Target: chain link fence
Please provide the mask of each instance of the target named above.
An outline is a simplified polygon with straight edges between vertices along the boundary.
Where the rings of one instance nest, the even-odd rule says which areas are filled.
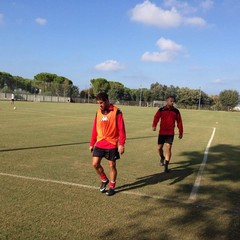
[[[67,97],[55,96],[40,94],[17,93],[16,93],[14,93],[15,99],[15,101],[21,101],[42,102],[49,102],[70,103],[96,103],[96,99],[88,98],[83,98],[77,97],[73,98]],[[110,102],[117,105],[135,106],[148,107],[154,107],[159,108],[165,105],[165,101],[154,101],[150,102],[142,101],[123,101],[125,100],[117,101],[119,100],[110,99]],[[4,92],[6,93],[0,93],[0,101],[10,101],[11,99],[12,93],[8,93]],[[175,105],[175,106],[182,109],[195,109],[195,110],[199,109],[199,105],[193,106],[189,106],[178,104]],[[214,106],[205,105],[200,107],[203,110],[219,110],[214,108]]]

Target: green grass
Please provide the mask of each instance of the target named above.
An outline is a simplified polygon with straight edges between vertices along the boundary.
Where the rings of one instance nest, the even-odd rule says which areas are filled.
[[[240,114],[235,112],[219,112],[191,110],[181,110],[184,126],[184,138],[179,141],[176,135],[174,143],[172,160],[170,167],[172,171],[168,174],[164,174],[160,166],[156,148],[157,138],[157,133],[151,130],[152,120],[157,108],[147,108],[120,106],[123,112],[127,131],[127,140],[125,148],[125,153],[118,162],[118,171],[117,186],[119,193],[111,197],[106,196],[98,191],[99,180],[91,164],[91,155],[88,150],[93,118],[97,109],[96,104],[40,103],[16,102],[16,110],[7,102],[0,102],[0,239],[79,239],[83,240],[92,239],[185,239],[240,239],[240,166],[239,162],[240,146]],[[204,156],[204,152],[214,128],[217,128],[210,148],[207,163],[202,174],[201,182],[196,201],[192,203],[187,202]],[[106,160],[103,160],[103,164],[108,174]]]

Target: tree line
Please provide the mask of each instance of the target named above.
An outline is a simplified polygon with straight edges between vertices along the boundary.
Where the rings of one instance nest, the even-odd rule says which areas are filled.
[[[33,94],[40,94],[56,96],[60,96],[74,98],[89,98],[94,99],[97,94],[102,91],[107,92],[111,100],[120,101],[128,101],[145,102],[149,103],[155,101],[165,101],[166,97],[170,95],[174,96],[179,107],[190,108],[196,108],[200,107],[211,108],[217,110],[227,110],[232,109],[239,104],[239,93],[235,90],[224,90],[218,95],[210,96],[200,89],[191,89],[187,87],[180,87],[171,85],[169,86],[156,82],[151,84],[149,89],[145,88],[132,89],[125,87],[122,83],[114,81],[109,81],[103,78],[90,79],[91,87],[81,90],[76,86],[75,86],[71,80],[65,77],[50,73],[40,73],[34,76],[34,79],[28,79],[18,76],[13,76],[9,73],[4,72],[0,72],[0,92],[21,92]]]

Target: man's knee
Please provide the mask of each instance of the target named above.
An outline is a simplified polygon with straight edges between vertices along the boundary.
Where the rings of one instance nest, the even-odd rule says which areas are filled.
[[[92,166],[96,169],[100,167],[101,166],[100,161],[101,163],[101,159],[95,158],[97,159],[93,159],[92,164]]]
[[[158,146],[158,150],[162,150],[163,148],[163,144],[159,144]]]
[[[116,162],[114,161],[109,161],[109,165],[110,169],[116,169]]]

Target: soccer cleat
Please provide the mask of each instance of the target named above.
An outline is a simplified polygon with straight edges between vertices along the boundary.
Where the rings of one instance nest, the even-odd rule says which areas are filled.
[[[160,161],[160,165],[163,166],[164,166],[164,162],[165,158],[164,156],[161,156]]]
[[[100,186],[100,190],[101,192],[105,192],[106,190],[106,186],[107,186],[109,182],[108,178],[106,181],[102,181],[102,182]]]
[[[111,196],[115,194],[115,190],[113,188],[109,188],[109,189],[106,193],[107,196]]]
[[[164,168],[164,173],[169,173],[170,171],[170,169],[166,168]]]
[[[168,169],[169,162],[166,162],[164,166],[164,172],[167,173],[171,171]]]

